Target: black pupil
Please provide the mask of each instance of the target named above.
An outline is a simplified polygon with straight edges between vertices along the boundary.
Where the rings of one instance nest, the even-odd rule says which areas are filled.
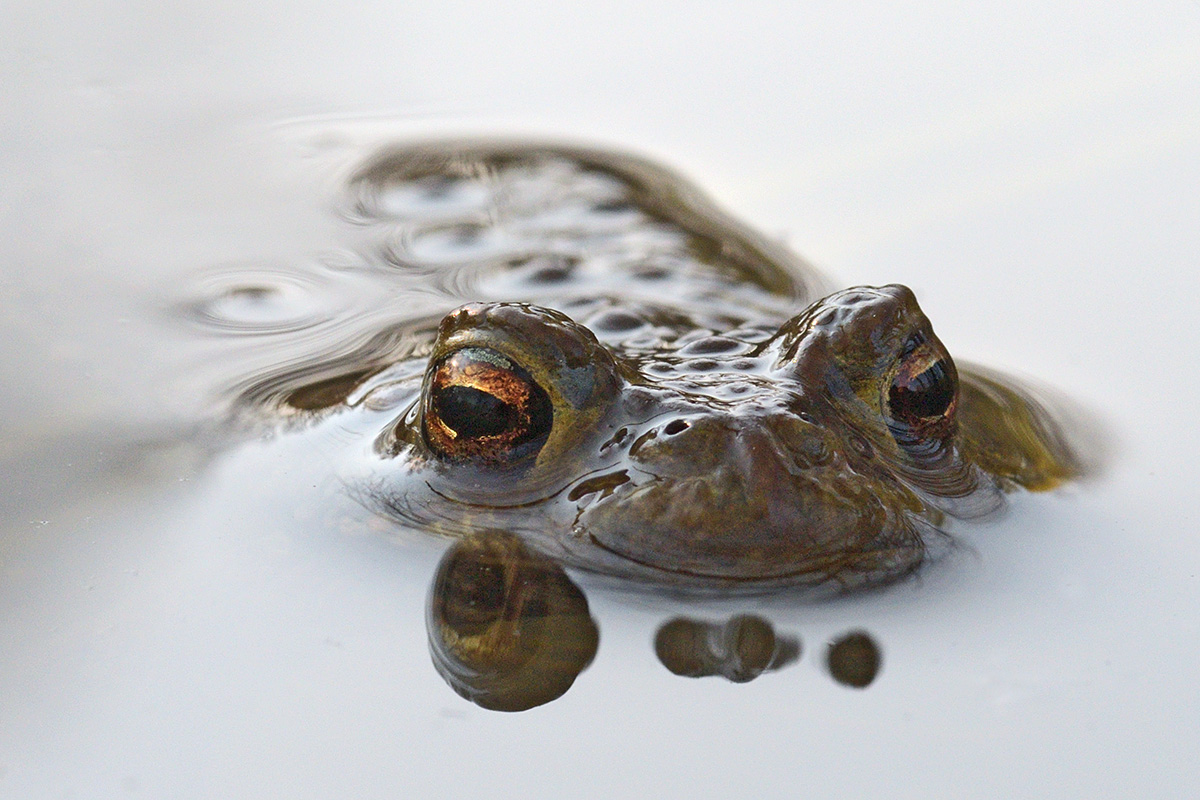
[[[517,421],[517,410],[490,393],[472,387],[462,386],[449,386],[436,392],[434,397],[437,413],[442,422],[461,437],[470,438],[499,435],[512,429]]]
[[[939,360],[922,372],[902,383],[893,383],[889,391],[889,402],[892,414],[896,418],[907,421],[942,416],[949,407],[954,397],[954,387],[943,361]]]

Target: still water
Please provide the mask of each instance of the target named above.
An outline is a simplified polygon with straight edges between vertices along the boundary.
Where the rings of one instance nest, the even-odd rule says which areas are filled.
[[[113,6],[61,13],[20,7],[4,27],[3,280],[3,530],[0,539],[0,795],[16,797],[208,796],[612,795],[1183,796],[1199,777],[1200,552],[1193,513],[1196,271],[1200,162],[1198,19],[1194,6],[1167,4],[1141,20],[1116,7],[1070,12],[987,11],[928,8],[904,18],[750,8],[740,12],[612,6],[585,25],[557,8],[334,11],[313,6],[287,19],[242,10],[126,20]],[[907,579],[842,596],[783,591],[678,595],[540,559],[467,558],[373,503],[377,436],[420,374],[326,383],[290,405],[280,400],[381,352],[379,331],[441,315],[460,303],[547,291],[545,266],[481,276],[449,268],[464,252],[485,263],[505,244],[457,227],[407,239],[365,218],[354,178],[385,147],[465,133],[563,139],[643,152],[687,174],[780,252],[795,248],[820,265],[824,288],[899,282],[912,286],[950,352],[1051,388],[1097,466],[1052,493],[1014,493],[1003,513],[947,526],[954,544]],[[535,656],[579,670],[560,696],[524,711],[493,711],[464,699],[431,635],[448,617],[430,587],[458,576],[470,599],[509,579],[569,627],[570,653]],[[763,297],[720,294],[721,318],[798,312],[755,306]],[[655,239],[611,204],[608,234]],[[385,214],[402,217],[414,199],[398,191],[378,199]],[[361,414],[318,414],[329,398],[349,397]],[[485,554],[517,546],[504,540],[478,545]],[[387,339],[389,364],[409,345]]]

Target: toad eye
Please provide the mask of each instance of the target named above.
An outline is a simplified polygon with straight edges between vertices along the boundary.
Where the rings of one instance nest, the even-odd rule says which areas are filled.
[[[910,339],[901,356],[887,392],[888,426],[898,443],[918,460],[935,456],[955,428],[954,415],[958,393],[958,380],[955,365],[940,342],[917,335]]]
[[[432,372],[428,385],[424,413],[424,431],[426,442],[437,453],[446,459],[494,464],[511,463],[537,453],[549,435],[553,420],[552,404],[547,394],[524,369],[499,352],[488,348],[468,347],[454,352],[442,359]]]

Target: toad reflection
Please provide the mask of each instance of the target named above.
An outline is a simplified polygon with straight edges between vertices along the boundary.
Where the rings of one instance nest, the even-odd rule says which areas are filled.
[[[596,655],[599,637],[584,594],[556,563],[527,549],[518,537],[502,532],[487,532],[468,537],[452,547],[442,559],[435,575],[428,605],[427,624],[431,654],[437,671],[456,692],[485,709],[518,712],[552,701],[567,691]]]
[[[553,560],[530,550],[516,535],[493,530],[469,536],[453,545],[444,555],[435,574],[428,605],[427,626],[431,656],[438,673],[461,696],[488,710],[521,711],[553,701],[570,689],[576,677],[589,666],[598,651],[599,633],[583,592]],[[660,661],[671,673],[692,678],[716,674],[740,684],[797,661],[801,649],[796,637],[777,637],[770,623],[755,615],[736,615],[723,625],[675,617],[660,627],[653,646]]]
[[[770,622],[756,615],[739,614],[721,624],[679,617],[669,620],[660,627],[655,637],[654,648],[660,662],[672,673],[686,677],[721,676],[732,682],[743,683],[755,679],[764,672],[777,670],[796,661],[801,656],[799,638],[778,636]]]

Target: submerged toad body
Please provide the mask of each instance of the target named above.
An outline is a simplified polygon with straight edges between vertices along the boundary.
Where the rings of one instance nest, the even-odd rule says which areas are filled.
[[[251,390],[248,399],[294,413],[364,414],[376,435],[370,495],[405,523],[453,536],[497,528],[517,534],[532,546],[577,567],[671,584],[861,583],[892,579],[925,560],[946,516],[973,517],[995,510],[1009,488],[1050,489],[1076,472],[1076,462],[1058,428],[1028,392],[1001,376],[954,362],[908,288],[898,285],[821,292],[819,278],[789,253],[722,214],[680,178],[645,161],[599,151],[547,146],[452,141],[386,151],[352,177],[355,211],[380,268],[395,276],[422,274],[429,285],[454,289],[426,295],[430,309],[404,309],[377,324],[368,343],[317,360]]]

